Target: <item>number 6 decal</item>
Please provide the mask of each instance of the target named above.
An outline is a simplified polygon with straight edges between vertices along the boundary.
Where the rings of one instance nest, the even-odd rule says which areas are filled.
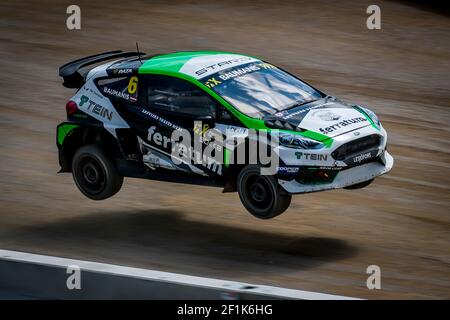
[[[136,93],[137,89],[137,85],[138,79],[136,76],[132,76],[134,77],[131,77],[129,82],[128,87],[127,89],[129,94],[133,94]]]

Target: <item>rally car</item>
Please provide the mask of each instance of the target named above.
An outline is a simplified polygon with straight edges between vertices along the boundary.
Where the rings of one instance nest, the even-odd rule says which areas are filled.
[[[60,123],[57,128],[57,143],[61,172],[71,172],[78,188],[87,197],[96,200],[106,199],[119,191],[125,177],[143,178],[164,181],[222,187],[224,192],[237,192],[245,208],[256,217],[263,219],[273,218],[286,210],[291,203],[291,195],[339,188],[356,189],[369,185],[374,178],[390,171],[393,165],[393,157],[387,152],[387,134],[376,115],[365,107],[346,103],[326,94],[286,71],[256,57],[226,52],[203,51],[148,55],[141,52],[110,51],[69,62],[58,69],[65,87],[77,89],[75,94],[66,104],[67,121]]]

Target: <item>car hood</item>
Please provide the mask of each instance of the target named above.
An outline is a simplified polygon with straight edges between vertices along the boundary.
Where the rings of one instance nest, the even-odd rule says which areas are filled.
[[[320,133],[328,137],[333,137],[370,125],[368,118],[359,108],[344,103],[333,97],[328,97],[296,107],[265,117],[265,123],[269,128],[299,131],[299,132],[308,130]]]

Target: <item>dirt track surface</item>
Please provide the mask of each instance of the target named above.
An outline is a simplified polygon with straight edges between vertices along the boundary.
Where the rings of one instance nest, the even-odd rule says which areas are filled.
[[[398,2],[382,2],[382,31],[366,30],[366,9],[370,2],[361,1],[317,2],[284,2],[283,6],[264,1],[250,2],[243,0],[235,3],[158,2],[124,1],[77,1],[82,10],[82,31],[68,31],[65,25],[67,1],[47,1],[40,6],[37,1],[5,2],[0,3],[0,133],[0,248],[55,255],[177,272],[367,298],[450,298],[450,128],[450,18]],[[270,221],[257,221],[244,210],[236,194],[221,195],[220,189],[127,179],[120,193],[111,199],[100,202],[89,201],[76,189],[70,174],[58,174],[55,128],[65,117],[64,105],[73,92],[62,87],[56,71],[60,65],[75,58],[112,49],[133,50],[136,40],[147,53],[202,49],[228,50],[260,56],[293,72],[325,91],[348,101],[370,106],[380,117],[389,134],[389,148],[396,160],[394,169],[389,175],[378,179],[368,188],[356,191],[341,190],[294,197],[291,208],[284,214]],[[366,267],[375,264],[382,269],[382,291],[366,289]]]

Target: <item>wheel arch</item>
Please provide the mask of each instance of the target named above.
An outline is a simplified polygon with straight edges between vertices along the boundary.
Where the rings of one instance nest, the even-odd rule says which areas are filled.
[[[117,139],[110,134],[102,125],[89,125],[66,122],[57,125],[57,143],[59,159],[59,163],[61,168],[60,172],[71,172],[72,160],[75,153],[78,149],[87,144],[96,143],[102,145],[103,149],[115,156],[120,150]]]
[[[237,179],[239,175],[243,168],[250,164],[250,149],[249,151],[250,144],[249,137],[247,137],[237,145],[236,145],[234,149],[228,151],[229,153],[224,159],[224,163],[227,163],[227,177],[224,190],[223,191],[224,193],[229,192],[237,192]],[[245,152],[246,154],[245,159],[245,163],[241,164],[237,163],[237,157],[236,153],[239,148],[245,148]],[[256,164],[261,165],[258,156]],[[270,145],[264,144],[267,148]],[[259,143],[258,146],[259,149]]]

